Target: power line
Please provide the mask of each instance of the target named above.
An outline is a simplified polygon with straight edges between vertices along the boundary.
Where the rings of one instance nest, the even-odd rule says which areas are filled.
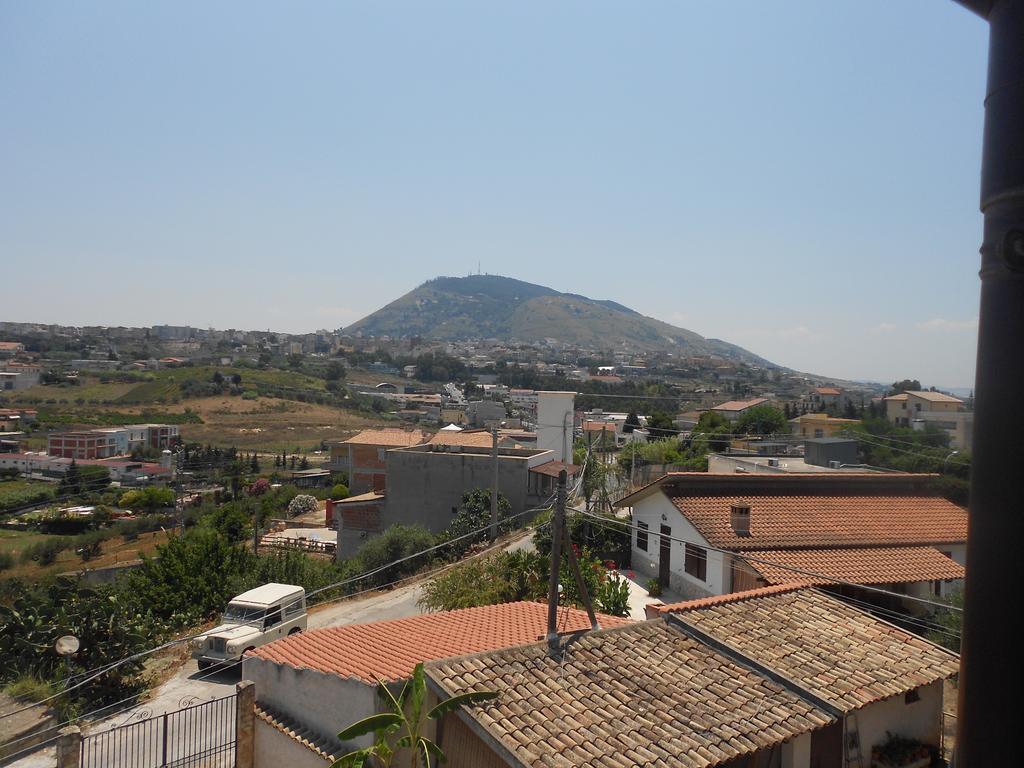
[[[79,682],[65,688],[58,693],[27,706],[8,713],[0,714],[0,720],[42,705],[84,685],[111,670],[119,666],[202,636],[211,630],[208,630],[166,642],[153,648],[133,654],[104,666],[76,674],[68,679],[83,678]],[[307,594],[307,599],[320,593],[362,580],[401,563],[444,547],[462,539],[488,531],[489,525],[437,545],[399,559],[346,580],[317,589]],[[506,520],[541,511],[547,508],[543,505],[507,516]],[[335,599],[337,600],[351,598],[354,594],[346,594]],[[378,586],[364,591],[372,591],[385,588]],[[326,599],[322,605],[333,601]],[[449,565],[456,565],[463,560]],[[417,578],[423,574],[416,574]]]

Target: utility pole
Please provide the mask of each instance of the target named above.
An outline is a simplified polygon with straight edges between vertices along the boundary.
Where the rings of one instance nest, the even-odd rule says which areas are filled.
[[[552,540],[550,557],[548,604],[547,639],[550,651],[554,652],[558,647],[557,617],[559,594],[559,579],[561,556],[562,536],[564,524],[567,474],[564,469],[559,473],[554,514],[552,521]]]
[[[1023,706],[1012,685],[1008,685],[1007,671],[1019,663],[1018,644],[1007,641],[996,629],[1004,624],[1012,604],[1005,589],[1016,578],[1022,525],[1019,511],[1024,479],[1019,469],[1019,436],[1024,426],[1024,411],[1004,407],[1017,391],[1022,372],[1021,342],[1024,337],[1024,44],[1024,4],[1016,0],[958,0],[989,22],[989,44],[980,194],[984,225],[981,253],[981,291],[971,483],[960,666],[955,764],[959,768],[982,768],[1014,764],[1020,757],[1013,739],[1005,738],[1019,725]]]
[[[498,493],[499,471],[498,446],[498,431],[497,426],[492,426],[492,469],[493,473],[491,493],[491,513],[490,540],[493,542],[498,537]]]

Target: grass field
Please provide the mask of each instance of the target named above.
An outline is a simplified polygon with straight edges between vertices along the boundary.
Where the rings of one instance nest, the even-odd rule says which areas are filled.
[[[75,571],[105,567],[138,559],[143,553],[153,555],[157,546],[167,540],[167,533],[163,531],[140,534],[137,540],[126,542],[121,538],[117,537],[104,542],[102,554],[84,563],[76,553],[69,549],[60,553],[55,563],[45,567],[31,561],[26,563],[20,562],[20,553],[33,543],[46,539],[48,535],[35,532],[0,530],[0,551],[12,553],[16,561],[13,567],[0,573],[0,577],[19,577],[32,580],[48,575],[53,575]]]
[[[17,508],[37,500],[42,494],[53,495],[54,484],[42,482],[35,482],[27,480],[17,479],[0,481],[0,512],[11,509]]]
[[[85,376],[79,386],[46,385],[0,396],[0,406],[19,404],[39,410],[39,423],[59,428],[113,426],[142,422],[180,424],[184,440],[270,452],[308,450],[318,448],[322,440],[348,436],[359,429],[383,423],[384,419],[337,407],[299,401],[303,393],[324,393],[325,381],[297,372],[269,369],[200,366],[168,369],[142,375],[151,380],[135,382],[101,382],[99,376]],[[259,395],[250,400],[234,395],[194,398],[183,397],[182,384],[189,381],[210,382],[217,370],[227,377],[239,374],[243,390]],[[29,447],[36,450],[46,445],[39,433],[29,437]]]

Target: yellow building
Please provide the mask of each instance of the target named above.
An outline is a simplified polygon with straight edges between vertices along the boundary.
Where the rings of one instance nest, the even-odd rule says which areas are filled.
[[[859,423],[857,420],[832,417],[824,413],[802,414],[789,421],[794,435],[810,438],[832,437],[843,430],[850,428]]]

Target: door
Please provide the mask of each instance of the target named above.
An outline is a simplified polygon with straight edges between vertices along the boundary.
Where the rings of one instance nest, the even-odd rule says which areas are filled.
[[[842,768],[843,762],[843,720],[838,721],[824,728],[818,729],[812,733],[810,761],[811,768]]]
[[[660,525],[659,550],[659,575],[658,580],[660,585],[664,588],[669,587],[670,575],[670,570],[671,540],[667,537],[671,537],[671,527],[664,525]]]

